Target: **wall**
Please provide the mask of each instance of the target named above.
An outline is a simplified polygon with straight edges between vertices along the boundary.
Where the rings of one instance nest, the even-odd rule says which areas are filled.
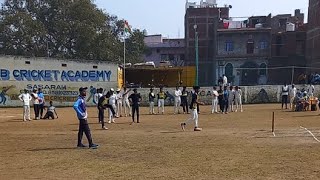
[[[235,57],[242,57],[263,56],[270,56],[270,30],[268,29],[262,30],[264,29],[257,29],[254,31],[245,31],[234,29],[236,30],[221,30],[218,34],[218,39],[217,56],[220,57],[230,57],[228,58]],[[254,41],[254,53],[252,54],[247,54],[247,43],[250,39]],[[226,51],[226,42],[232,42],[233,46],[233,51]],[[261,49],[260,46],[260,42],[263,42],[262,41],[267,43],[268,48],[267,46],[265,49]]]
[[[230,29],[218,30],[217,60],[216,65],[217,69],[215,82],[217,82],[219,77],[220,77],[224,74],[227,76],[229,81],[234,85],[249,85],[266,84],[268,78],[267,74],[262,74],[261,77],[258,69],[252,70],[254,71],[248,73],[249,69],[240,69],[243,68],[257,68],[261,65],[268,65],[268,61],[270,57],[271,48],[270,35],[270,29]],[[247,43],[249,40],[254,42],[254,54],[247,54]],[[226,73],[225,69],[227,65],[230,66],[230,63],[233,66],[232,75],[230,73]],[[227,42],[232,44],[233,48],[228,51],[227,52],[226,45]],[[266,42],[262,48],[260,42]],[[246,74],[250,74],[250,78]]]
[[[109,89],[117,87],[118,71],[118,65],[100,62],[86,61],[63,60],[40,58],[26,58],[18,57],[2,56],[0,59],[0,107],[21,106],[22,104],[18,99],[19,94],[25,89],[31,90],[35,88],[42,88],[47,102],[52,100],[56,106],[71,106],[77,97],[79,87],[89,87],[88,96],[88,103],[89,105],[93,104],[92,97],[96,87],[100,88],[100,87]]]
[[[247,62],[252,62],[256,64],[257,68],[258,68],[263,64],[268,65],[268,60],[261,58],[257,58],[251,57],[253,58],[234,58],[222,59],[218,59],[217,66],[218,68],[217,73],[217,77],[221,77],[225,74],[226,76],[226,67],[229,63],[232,64],[233,68],[233,80],[229,77],[228,81],[232,83],[232,85],[240,85],[246,82],[243,78],[242,80],[243,74],[241,73],[245,73],[245,70],[241,69]],[[256,69],[256,73],[255,78],[256,76],[256,81],[255,81],[257,85],[261,84],[267,84],[268,74],[259,76],[259,71],[264,69]],[[285,81],[281,81],[282,84]],[[218,80],[217,78],[216,83]],[[220,62],[222,61],[223,63]]]
[[[281,101],[281,90],[282,86],[276,86],[278,85],[271,86],[265,85],[267,86],[253,86],[241,87],[243,94],[243,103],[248,104],[273,103],[280,103]],[[211,98],[212,92],[212,88],[210,87],[205,87],[200,89],[200,99],[201,101],[206,103],[207,104],[211,104],[212,100],[212,96]],[[145,88],[143,89],[138,89],[138,93],[140,93],[142,97],[143,100],[142,105],[148,105],[148,97],[149,89]],[[164,88],[164,91],[169,93],[170,94],[168,98],[166,100],[166,105],[173,105],[174,101],[173,95],[175,88]],[[315,96],[319,98],[320,92],[320,86],[315,86]],[[306,86],[295,86],[299,89],[305,88],[306,90]],[[159,89],[155,89],[154,92],[157,94],[159,91]],[[189,93],[193,89],[189,88],[188,88]]]
[[[186,53],[186,65],[191,66],[195,66],[196,53],[195,52],[195,35],[197,31],[198,38],[198,45],[199,55],[198,53],[199,61],[199,85],[204,86],[208,86],[213,85],[216,78],[216,66],[215,61],[216,53],[216,40],[217,30],[223,23],[219,22],[219,18],[229,18],[229,7],[218,7],[216,8],[190,8],[186,9],[185,20],[185,31]],[[198,25],[195,32],[194,26],[194,25]]]
[[[319,52],[320,44],[320,17],[319,19],[320,13],[320,0],[309,0],[308,20],[308,24],[307,41],[307,58],[308,62],[307,66],[312,67],[320,67],[320,50]]]

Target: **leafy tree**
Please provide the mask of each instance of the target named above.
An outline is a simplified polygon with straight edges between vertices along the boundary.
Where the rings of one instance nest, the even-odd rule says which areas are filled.
[[[0,40],[1,44],[0,49],[0,53],[11,55],[36,56],[47,56],[59,58],[78,59],[88,59],[103,60],[117,62],[123,57],[123,43],[121,43],[121,35],[123,30],[124,20],[119,20],[116,16],[112,16],[96,7],[92,0],[5,0],[0,11]],[[134,30],[131,36],[129,36],[127,49],[128,51],[128,62],[136,62],[140,61],[145,48],[143,40],[144,35],[142,30]]]

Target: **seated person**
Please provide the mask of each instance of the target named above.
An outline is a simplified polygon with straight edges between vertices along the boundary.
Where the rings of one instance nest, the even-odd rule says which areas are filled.
[[[54,105],[53,107],[53,103],[54,102],[50,101],[50,105],[51,106],[47,107],[47,112],[43,118],[44,119],[51,119],[49,118],[54,119],[55,119],[54,114],[54,112],[56,116],[58,119],[58,116],[56,112]]]
[[[302,104],[303,102],[303,110],[306,111],[308,110],[310,105],[309,98],[306,91],[303,93]]]

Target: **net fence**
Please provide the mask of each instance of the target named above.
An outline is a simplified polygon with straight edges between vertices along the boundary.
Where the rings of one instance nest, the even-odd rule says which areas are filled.
[[[231,76],[226,74],[226,76],[231,80],[229,80],[231,84],[238,85],[246,86],[251,85],[283,85],[284,83],[291,84],[320,84],[320,68],[310,67],[287,66],[285,67],[279,67],[257,68],[235,68],[235,74]]]

